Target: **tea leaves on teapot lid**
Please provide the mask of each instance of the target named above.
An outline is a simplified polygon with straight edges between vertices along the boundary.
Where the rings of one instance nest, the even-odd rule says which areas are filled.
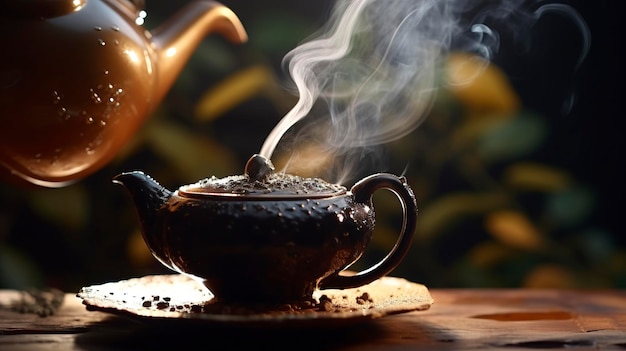
[[[184,186],[179,189],[179,194],[192,197],[211,196],[236,197],[240,199],[265,198],[271,199],[282,198],[317,198],[333,196],[345,193],[346,189],[344,186],[327,182],[319,178],[308,178],[282,173],[274,173],[274,168],[270,161],[261,156],[255,155],[246,163],[246,171],[244,175],[238,175],[221,178],[213,177],[203,179],[194,184]]]
[[[261,181],[252,181],[246,176],[238,175],[221,178],[213,177],[203,179],[194,184],[184,186],[179,189],[179,194],[192,197],[205,196],[219,196],[245,198],[284,198],[282,197],[314,198],[327,197],[342,194],[346,192],[346,188],[340,185],[329,183],[319,178],[305,178],[293,175],[280,173],[273,173]]]

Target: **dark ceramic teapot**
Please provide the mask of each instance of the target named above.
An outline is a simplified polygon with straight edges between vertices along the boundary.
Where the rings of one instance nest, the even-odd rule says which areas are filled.
[[[142,19],[143,0],[8,0],[2,2],[0,18],[0,95],[0,178],[16,184],[35,184],[48,187],[59,187],[80,179],[98,170],[114,157],[133,135],[149,114],[159,104],[202,39],[209,33],[218,33],[236,44],[246,41],[247,36],[237,16],[221,3],[206,0],[190,2],[153,30],[148,31],[137,21]]]
[[[145,240],[153,255],[163,264],[173,270],[198,278],[220,301],[239,302],[288,302],[310,299],[317,288],[352,288],[367,284],[391,272],[401,261],[409,249],[415,227],[417,207],[414,195],[404,178],[384,173],[375,174],[358,181],[349,191],[343,186],[326,182],[318,178],[306,178],[274,172],[271,162],[262,156],[255,155],[248,161],[244,175],[231,176],[219,179],[212,177],[184,186],[173,192],[166,189],[141,171],[118,174],[113,181],[124,185],[133,197]],[[403,224],[395,245],[389,254],[375,265],[354,275],[340,274],[363,254],[373,234],[376,219],[371,195],[379,189],[391,190],[398,197],[403,209]]]

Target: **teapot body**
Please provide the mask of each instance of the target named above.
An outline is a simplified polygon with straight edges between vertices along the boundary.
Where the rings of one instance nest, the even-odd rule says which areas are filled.
[[[187,4],[149,33],[141,24],[143,17],[142,0],[8,0],[0,16],[0,124],[0,179],[20,184],[33,184],[49,187],[60,187],[85,177],[107,164],[135,133],[150,112],[159,104],[198,45],[207,33],[217,31],[232,42],[241,43],[247,40],[247,35],[235,14],[220,3],[208,0],[193,1]]]
[[[62,183],[98,168],[108,161],[127,139],[136,131],[147,112],[153,107],[157,58],[145,30],[134,23],[136,15],[127,7],[102,0],[89,0],[81,8],[65,15],[46,18],[34,18],[26,14],[10,18],[0,15],[0,31],[3,53],[0,57],[0,114],[3,126],[0,130],[0,161],[8,171],[23,178],[43,182]]]
[[[204,199],[183,198],[175,192],[167,204],[160,211],[155,229],[160,231],[150,245],[163,255],[158,259],[171,269],[197,277],[219,298],[234,301],[299,301],[311,296],[321,280],[346,268],[360,257],[371,240],[375,222],[373,209],[369,204],[355,203],[350,193],[326,198],[270,200]]]
[[[407,253],[414,233],[417,207],[413,192],[403,177],[382,173],[374,174],[359,181],[348,190],[340,185],[327,183],[320,179],[302,178],[285,174],[271,174],[262,179],[251,178],[248,171],[245,176],[233,176],[220,179],[213,177],[170,191],[141,171],[123,172],[114,177],[114,182],[123,185],[129,192],[134,201],[144,239],[152,254],[168,268],[196,278],[215,295],[217,300],[229,303],[286,303],[312,299],[315,289],[337,289],[352,288],[368,284],[393,270]],[[395,244],[388,254],[377,263],[353,275],[340,274],[361,257],[372,238],[375,226],[375,213],[371,196],[380,189],[388,190],[395,194],[402,205],[402,226]]]

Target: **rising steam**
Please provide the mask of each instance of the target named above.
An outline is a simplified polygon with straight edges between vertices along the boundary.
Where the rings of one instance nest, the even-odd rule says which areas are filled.
[[[528,29],[544,12],[560,12],[574,19],[583,33],[585,46],[581,59],[585,56],[589,44],[588,31],[584,23],[572,8],[559,4],[551,4],[533,9],[516,0],[488,1],[481,3],[463,0],[338,0],[329,22],[315,37],[297,47],[286,55],[284,62],[297,89],[299,100],[270,133],[263,144],[260,154],[270,159],[286,131],[306,117],[313,122],[312,127],[303,130],[317,138],[336,155],[347,155],[358,163],[358,154],[367,148],[389,142],[405,136],[419,126],[429,111],[435,94],[440,85],[438,79],[443,57],[452,49],[473,52],[487,62],[500,46],[498,33],[488,25],[491,19]],[[313,108],[321,102],[325,102],[323,112],[312,115]]]

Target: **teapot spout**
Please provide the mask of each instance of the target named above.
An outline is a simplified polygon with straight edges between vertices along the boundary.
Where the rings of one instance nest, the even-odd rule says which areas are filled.
[[[171,268],[171,264],[165,256],[163,239],[160,233],[161,224],[162,217],[159,210],[167,203],[172,194],[172,192],[162,186],[148,175],[140,171],[132,171],[119,174],[113,178],[113,182],[124,186],[130,194],[133,200],[138,215],[142,233],[145,242],[155,257],[165,265]]]
[[[202,0],[189,3],[161,25],[151,31],[158,56],[158,81],[161,97],[165,94],[203,38],[210,33],[217,32],[233,43],[240,44],[248,40],[247,34],[237,15],[227,7],[216,1]]]

